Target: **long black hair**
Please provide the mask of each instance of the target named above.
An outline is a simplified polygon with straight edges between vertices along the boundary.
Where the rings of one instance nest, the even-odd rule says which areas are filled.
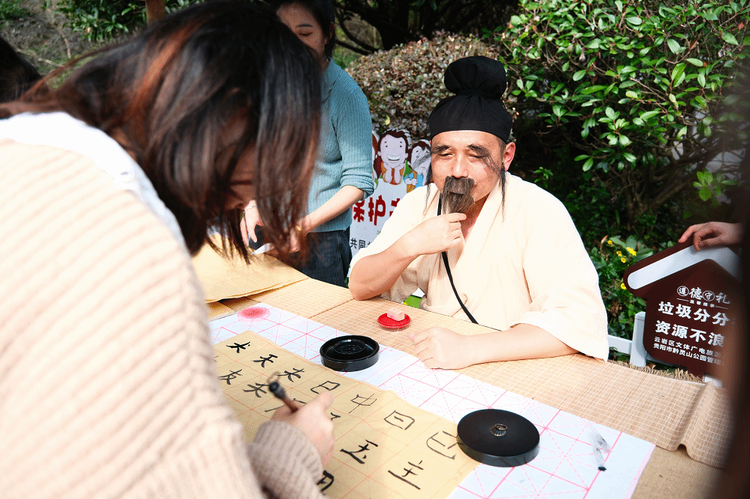
[[[94,52],[97,56],[69,75],[59,88],[48,92],[31,90],[19,101],[0,107],[0,118],[26,111],[37,112],[63,111],[107,133],[135,158],[154,186],[161,199],[176,216],[190,252],[195,254],[207,240],[208,226],[216,224],[242,258],[248,256],[239,228],[243,209],[226,209],[232,197],[232,177],[241,154],[251,150],[254,166],[251,183],[266,230],[266,239],[284,254],[289,250],[290,232],[305,213],[307,195],[319,134],[320,80],[319,65],[305,45],[270,12],[246,3],[220,2],[199,3],[168,16],[126,42]],[[240,139],[227,145],[224,139],[229,125],[239,120],[244,127]],[[48,80],[69,69],[76,61],[48,76]]]

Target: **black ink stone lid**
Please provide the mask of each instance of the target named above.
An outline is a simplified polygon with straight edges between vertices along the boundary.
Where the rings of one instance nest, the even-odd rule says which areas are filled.
[[[520,415],[507,411],[491,409],[486,409],[473,412],[463,417],[457,425],[458,443],[463,452],[473,459],[488,465],[502,467],[514,467],[528,463],[536,457],[539,451],[540,434],[534,424]]]
[[[323,344],[320,349],[320,353],[323,365],[337,371],[351,372],[365,369],[373,365],[377,362],[379,355],[379,344],[368,336],[344,336],[332,339]]]

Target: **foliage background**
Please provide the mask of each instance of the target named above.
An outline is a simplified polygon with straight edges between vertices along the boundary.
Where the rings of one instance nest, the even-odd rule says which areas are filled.
[[[509,77],[508,107],[517,115],[513,133],[519,147],[512,172],[549,190],[566,204],[599,271],[601,288],[609,314],[609,333],[629,338],[634,314],[645,307],[622,287],[622,272],[628,265],[673,243],[690,223],[711,220],[732,220],[735,204],[731,165],[735,158],[709,165],[718,150],[735,147],[745,138],[737,121],[742,105],[750,101],[747,93],[726,101],[731,85],[746,65],[750,0],[661,0],[598,2],[594,0],[549,0],[511,2],[501,18],[486,15],[487,24],[466,25],[464,35],[416,29],[401,43],[360,58],[352,52],[337,50],[335,57],[353,75],[369,98],[373,117],[381,132],[390,127],[408,129],[414,138],[427,137],[426,117],[440,98],[446,96],[441,77],[449,62],[468,55],[484,55],[506,61]],[[143,3],[137,0],[1,0],[0,5],[0,32],[44,73],[93,48],[139,29],[145,22]],[[352,14],[346,28],[365,37],[374,49],[384,46],[379,32]],[[414,8],[437,9],[443,2],[390,2]],[[168,9],[178,9],[196,0],[167,0]]]

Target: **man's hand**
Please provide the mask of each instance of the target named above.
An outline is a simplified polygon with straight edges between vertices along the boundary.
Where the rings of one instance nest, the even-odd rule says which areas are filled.
[[[697,252],[702,248],[724,245],[729,245],[740,244],[742,237],[742,227],[740,223],[709,222],[691,226],[683,233],[678,242],[682,243],[688,240],[692,236],[694,246]]]
[[[431,368],[458,369],[474,364],[476,361],[472,358],[470,344],[470,336],[461,335],[441,327],[434,327],[407,335],[414,343],[415,351],[419,359],[423,361],[426,367]]]
[[[333,431],[334,425],[327,413],[327,409],[332,403],[335,397],[329,392],[325,392],[293,413],[285,404],[275,412],[271,419],[286,422],[300,429],[312,443],[319,452],[324,468],[331,459],[335,441]]]
[[[462,213],[452,213],[431,218],[421,223],[409,232],[408,244],[411,252],[421,255],[433,254],[442,252],[461,244],[463,240],[461,225],[461,221],[466,219],[466,215]]]

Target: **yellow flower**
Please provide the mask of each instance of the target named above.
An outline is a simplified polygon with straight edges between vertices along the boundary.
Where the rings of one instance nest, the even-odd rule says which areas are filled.
[[[621,256],[623,256],[622,252],[618,250],[619,251],[616,251],[617,256],[623,257]]]
[[[625,259],[627,258],[621,257],[620,259],[622,263],[626,263],[627,260]]]
[[[621,283],[620,287],[624,290],[627,289],[624,283]]]
[[[613,246],[614,244],[612,240],[608,240],[607,243],[608,245]]]
[[[636,256],[637,252],[632,249],[634,248],[627,247],[626,249],[632,256]]]

